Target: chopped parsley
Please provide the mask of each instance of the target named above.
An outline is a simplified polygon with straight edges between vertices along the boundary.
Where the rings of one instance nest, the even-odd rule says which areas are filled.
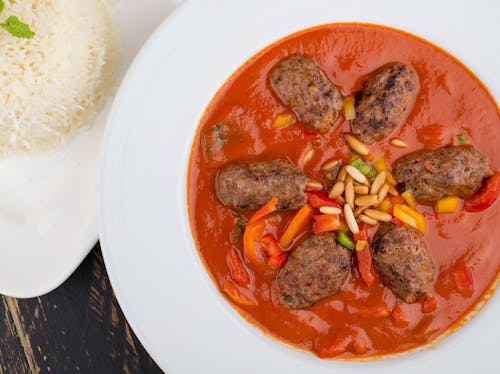
[[[36,35],[30,28],[28,24],[26,24],[19,20],[19,18],[15,16],[10,16],[2,23],[0,23],[0,26],[8,32],[13,36],[19,38],[31,39]],[[4,0],[0,0],[0,12],[2,12],[5,6]]]

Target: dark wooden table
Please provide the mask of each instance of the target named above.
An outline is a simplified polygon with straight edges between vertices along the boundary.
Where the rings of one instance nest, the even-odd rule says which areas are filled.
[[[78,269],[64,284],[54,291],[44,296],[31,299],[16,299],[2,296],[2,308],[0,308],[0,374],[45,373],[89,373],[93,374],[134,373],[162,373],[141,345],[128,325],[114,296],[104,265],[99,245],[97,245]]]

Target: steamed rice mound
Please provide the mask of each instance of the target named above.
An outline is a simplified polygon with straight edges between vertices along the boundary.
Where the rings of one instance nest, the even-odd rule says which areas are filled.
[[[115,44],[112,25],[105,0],[7,0],[3,11],[0,15],[0,23],[13,14],[29,26],[36,33],[33,39],[19,39],[0,28],[0,159],[22,152],[31,152],[47,150],[58,146],[75,133],[89,125],[102,104],[104,99],[110,92],[115,64]]]

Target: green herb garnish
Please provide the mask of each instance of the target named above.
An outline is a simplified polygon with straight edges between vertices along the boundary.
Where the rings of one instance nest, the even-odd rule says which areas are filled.
[[[5,4],[3,0],[0,0],[0,11],[1,13],[4,8]]]
[[[466,135],[462,134],[458,134],[457,136],[457,140],[459,144],[463,145],[464,144],[468,144],[468,139]]]
[[[350,164],[360,171],[364,175],[369,178],[373,178],[377,173],[375,169],[368,163],[358,158],[351,161]]]
[[[30,39],[34,37],[35,33],[30,29],[29,25],[22,22],[15,16],[9,16],[4,23],[0,23],[0,26],[3,28],[15,37],[20,38]]]
[[[339,231],[337,235],[337,239],[338,243],[342,245],[344,247],[350,250],[353,250],[355,247],[355,245],[353,241],[349,235],[345,232],[343,231]]]

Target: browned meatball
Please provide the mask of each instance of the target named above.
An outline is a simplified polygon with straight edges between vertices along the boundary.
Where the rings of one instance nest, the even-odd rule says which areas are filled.
[[[270,85],[273,90],[281,101],[287,106],[292,109],[300,121],[310,128],[320,133],[326,133],[331,129],[338,117],[343,105],[343,97],[336,85],[331,82],[323,70],[317,66],[315,62],[306,56],[296,55],[291,55],[278,63],[270,72]]]
[[[219,199],[223,204],[231,208],[256,210],[262,206],[275,196],[279,197],[278,210],[290,210],[297,209],[305,204],[307,197],[305,193],[305,184],[308,179],[298,169],[285,159],[276,159],[269,161],[263,161],[241,162],[229,164],[221,168],[216,179],[216,192]]]
[[[365,83],[363,90],[356,96],[356,116],[352,123],[352,132],[362,141],[369,144],[385,139],[393,130],[403,124],[406,120],[411,111],[418,91],[419,86],[418,75],[407,66],[401,63],[391,63],[380,68],[371,74],[371,78]]]
[[[278,274],[278,282],[281,300],[286,307],[293,309],[301,309],[306,308],[323,299],[334,295],[340,291],[346,280],[350,271],[351,265],[352,252],[337,244],[335,234],[329,233],[327,234],[315,235],[301,243],[290,255],[285,265]]]
[[[417,231],[411,227],[407,226],[399,226],[392,224],[383,224],[378,231],[371,246],[373,253],[373,260],[374,266],[380,275],[382,282],[394,292],[398,297],[409,303],[412,303],[424,296],[430,291],[434,277],[435,270],[434,265],[427,251],[423,236]]]
[[[483,178],[490,172],[487,160],[476,150],[470,144],[460,146],[448,146],[429,151],[416,152],[404,156],[395,162],[394,173],[397,182],[402,183],[405,190],[411,189],[419,203],[431,205],[437,200],[449,196],[454,196],[465,199],[473,195],[481,186]]]

